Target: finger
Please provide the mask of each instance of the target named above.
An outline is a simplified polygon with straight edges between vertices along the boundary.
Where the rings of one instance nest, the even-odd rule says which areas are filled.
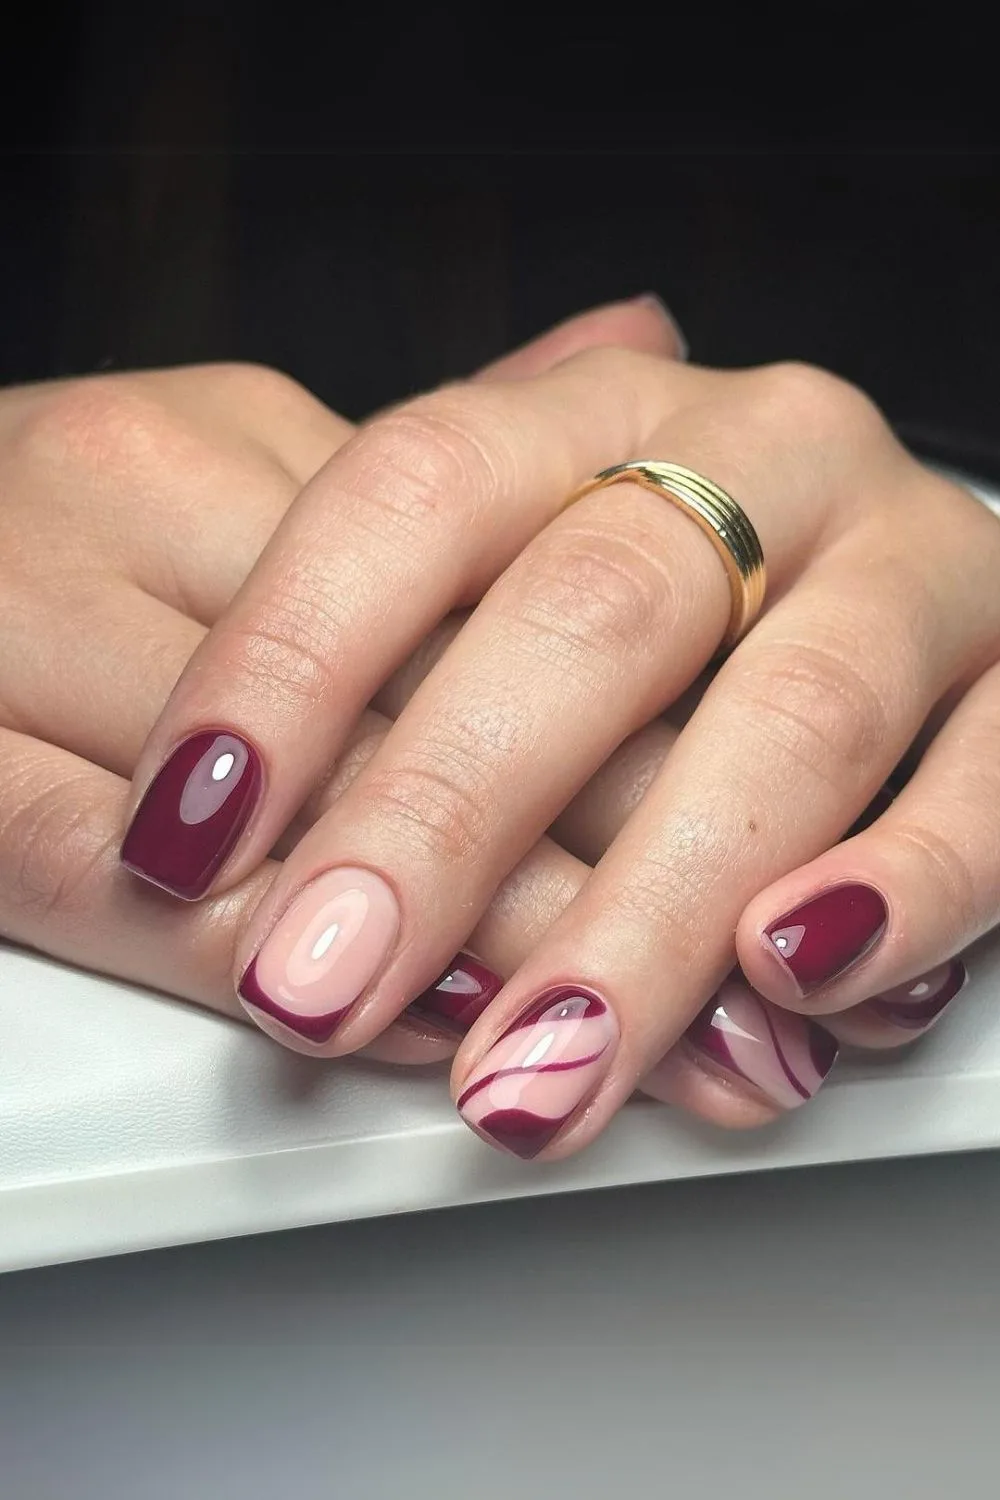
[[[34,586],[26,597],[8,589],[0,598],[0,723],[62,748],[127,778],[174,681],[205,632],[199,624],[115,577],[65,582],[58,579],[42,594]]]
[[[790,865],[830,845],[875,791],[944,689],[981,659],[1000,629],[994,583],[996,538],[992,552],[950,490],[915,472],[880,442],[867,454],[859,472],[878,474],[887,494],[918,510],[901,545],[894,500],[882,496],[875,509],[887,524],[874,532],[858,520],[808,568],[807,578],[766,616],[721,670],[640,808],[557,926],[478,1024],[456,1059],[454,1074],[459,1107],[473,1127],[521,1155],[566,1154],[595,1136],[659,1055],[667,1051],[732,966],[736,921],[750,897]],[[759,472],[778,485],[790,479],[777,446]],[[953,609],[957,596],[978,601],[974,622]],[[532,1049],[545,1045],[551,1060],[538,1065]],[[755,495],[752,472],[746,471],[743,492]]]
[[[945,1018],[968,982],[969,970],[964,960],[957,956],[847,1010],[824,1015],[822,1021],[824,1028],[845,1044],[868,1050],[895,1050],[918,1040]]]
[[[140,801],[122,851],[129,868],[188,900],[204,895],[225,865],[229,883],[256,864],[300,805],[375,690],[437,622],[461,603],[475,599],[593,469],[643,447],[672,394],[679,366],[633,353],[604,350],[578,356],[529,381],[472,384],[435,393],[374,422],[345,446],[303,491],[263,554],[259,565],[185,671],[144,752],[135,782]],[[220,777],[210,788],[219,795],[215,842],[205,843],[203,827],[191,846],[176,807],[183,785],[214,770]],[[225,776],[205,760],[220,731],[229,736]]]
[[[816,1014],[844,1011],[866,1000],[865,1020],[894,1022],[903,1030],[938,1018],[961,987],[962,975],[948,963],[1000,920],[1000,779],[995,757],[1000,727],[1000,667],[994,665],[968,691],[934,739],[909,783],[872,826],[762,891],[748,906],[736,930],[740,959],[753,983],[776,1002]]]
[[[177,904],[151,888],[128,879],[118,866],[117,851],[121,815],[128,793],[128,782],[57,748],[7,730],[0,730],[0,937],[36,948],[50,956],[186,999],[240,1020],[245,1018],[231,991],[232,947],[241,924],[273,877],[274,865],[264,865],[239,888],[199,907]],[[394,1062],[433,1062],[449,1056],[454,1046],[441,1035],[398,1028],[369,1053]]]
[[[683,513],[637,486],[623,485],[582,498],[523,551],[421,687],[362,778],[291,854],[241,948],[241,992],[258,1020],[268,1014],[332,1055],[366,1044],[445,962],[501,880],[620,742],[668,704],[707,662],[723,633],[730,607],[724,570],[715,551]],[[775,484],[772,465],[761,466],[750,498],[779,591],[810,533],[824,523],[820,506],[800,504],[798,466],[786,462],[788,485]],[[715,442],[722,412],[694,407],[668,439],[668,449],[697,456],[700,443]],[[315,925],[349,906],[356,916],[327,954],[299,964]],[[698,384],[704,379],[742,411],[743,388],[691,371]],[[346,941],[355,920],[364,922],[364,938]],[[572,735],[555,729],[553,704]]]
[[[539,374],[575,354],[591,348],[614,345],[680,360],[687,359],[687,344],[681,331],[667,308],[655,294],[644,294],[638,298],[595,308],[570,318],[528,343],[484,367],[474,378],[478,380],[505,380],[525,378]]]

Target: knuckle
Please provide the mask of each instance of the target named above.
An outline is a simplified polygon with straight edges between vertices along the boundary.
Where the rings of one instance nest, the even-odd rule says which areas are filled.
[[[757,417],[796,433],[800,440],[821,441],[848,436],[857,441],[885,439],[890,431],[876,404],[861,390],[845,379],[805,362],[788,361],[765,366],[751,375],[757,407]]]
[[[679,610],[674,587],[667,572],[628,539],[566,528],[557,546],[544,543],[533,550],[526,581],[517,588],[512,610],[518,624],[530,632],[534,652],[583,672],[606,673],[607,660],[635,650],[664,635]]]
[[[751,667],[737,668],[730,680],[741,710],[770,746],[840,792],[855,785],[859,774],[868,771],[881,757],[889,736],[889,711],[873,686],[846,653],[826,645],[800,643],[792,647],[784,645],[757,654]]]
[[[896,824],[892,831],[893,837],[904,846],[908,854],[917,858],[922,868],[926,888],[933,893],[937,903],[943,903],[946,923],[957,932],[965,934],[977,932],[981,925],[984,906],[983,896],[971,862],[959,845],[925,823],[904,821]]]
[[[102,477],[129,464],[140,462],[161,449],[170,439],[170,418],[165,408],[126,376],[99,376],[53,384],[24,414],[11,451],[32,470],[49,474],[72,473],[74,477]]]
[[[508,489],[514,460],[513,435],[499,407],[478,391],[467,395],[445,390],[402,406],[360,433],[356,442],[371,453],[366,468],[374,478],[372,502],[409,537],[424,534],[428,523],[439,522],[444,515],[453,521],[457,500],[470,515],[479,514],[499,492]]]
[[[386,818],[397,825],[402,822],[423,853],[444,866],[467,864],[484,849],[498,820],[494,779],[474,754],[460,746],[442,744],[411,747],[406,757],[370,775],[365,784],[365,798],[369,813],[379,822]]]
[[[250,701],[268,701],[274,712],[299,718],[331,700],[342,686],[339,655],[332,643],[346,639],[350,621],[341,621],[326,599],[315,614],[305,596],[283,596],[270,599],[256,611],[252,624],[230,626],[223,656],[217,667],[229,683],[232,691]]]
[[[631,863],[627,880],[622,882],[615,895],[613,922],[616,931],[635,931],[637,941],[648,946],[650,934],[654,934],[657,950],[670,954],[670,962],[682,971],[696,963],[704,946],[704,925],[700,917],[705,902],[706,882],[673,847],[659,856],[649,851],[641,852]]]

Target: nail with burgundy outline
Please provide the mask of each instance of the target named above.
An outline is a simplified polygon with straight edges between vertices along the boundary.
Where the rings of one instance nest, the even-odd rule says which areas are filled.
[[[446,971],[407,1007],[405,1014],[427,1022],[453,1035],[464,1036],[501,990],[505,980],[469,953],[460,952]]]
[[[779,918],[767,927],[762,938],[772,954],[782,962],[802,994],[807,994],[839,977],[873,951],[886,929],[888,913],[884,898],[873,887],[858,883],[836,885]]]
[[[457,1106],[466,1123],[485,1140],[521,1158],[531,1159],[544,1149],[571,1118],[593,1096],[611,1066],[619,1036],[618,1020],[608,1003],[586,987],[560,985],[538,996],[497,1040],[467,1078]]]
[[[834,1066],[839,1048],[833,1036],[809,1019],[771,1005],[754,992],[738,972],[728,978],[685,1033],[685,1042],[706,1060],[737,1079],[748,1082],[776,1107],[787,1111],[801,1106],[815,1095]]]
[[[956,958],[912,980],[888,990],[866,1002],[864,1007],[891,1024],[902,1029],[918,1032],[927,1029],[939,1019],[945,1009],[964,987],[969,976],[962,961]]]
[[[318,876],[300,890],[269,932],[241,978],[236,991],[251,1019],[280,1040],[285,1032],[316,1045],[331,1040],[389,956],[399,927],[399,910],[395,895],[385,880],[368,869],[340,866]]]
[[[204,730],[190,736],[175,748],[153,779],[137,807],[120,850],[121,863],[133,873],[186,901],[201,899],[232,852],[261,799],[264,783],[263,766],[259,754],[246,740],[225,730]]]

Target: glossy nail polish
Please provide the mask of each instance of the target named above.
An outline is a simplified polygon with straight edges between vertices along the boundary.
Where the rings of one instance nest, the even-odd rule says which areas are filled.
[[[871,886],[853,883],[835,886],[778,919],[765,930],[764,942],[788,969],[803,994],[807,994],[839,976],[871,952],[885,931],[888,915],[883,897]]]
[[[966,984],[968,977],[967,970],[961,960],[956,958],[913,980],[886,991],[867,1002],[865,1007],[893,1025],[906,1030],[921,1031],[932,1025]]]
[[[242,738],[226,731],[206,730],[190,736],[176,747],[149,785],[133,817],[121,847],[120,860],[131,872],[185,900],[196,900],[205,894],[245,829],[261,797],[264,782],[262,762],[256,750]]]
[[[316,1045],[329,1041],[389,955],[399,927],[397,900],[387,883],[368,869],[338,868],[325,872],[303,888],[273,927],[239,982],[237,992],[251,1019],[275,1022]]]
[[[809,1019],[767,1004],[738,974],[727,979],[685,1034],[685,1041],[693,1050],[738,1079],[748,1082],[781,1110],[795,1109],[814,1096],[832,1069],[838,1054],[837,1040]]]
[[[483,1138],[526,1160],[535,1157],[594,1093],[610,1067],[619,1037],[618,1022],[608,1003],[587,989],[565,985],[550,990],[535,999],[490,1049],[467,1079],[457,1105],[464,1119]]]
[[[469,954],[461,952],[442,975],[407,1007],[406,1014],[431,1023],[435,1026],[455,1035],[464,1036],[500,991],[504,982],[500,976]]]

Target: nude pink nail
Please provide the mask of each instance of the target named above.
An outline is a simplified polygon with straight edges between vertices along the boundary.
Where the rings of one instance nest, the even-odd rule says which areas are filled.
[[[310,1042],[325,1043],[335,1034],[355,1002],[387,960],[399,927],[398,903],[388,884],[373,872],[358,868],[338,868],[325,872],[302,889],[270,932],[238,983],[237,994],[251,1018],[268,1017]]]
[[[617,1020],[609,1005],[590,990],[564,984],[539,996],[493,1045],[469,1076],[457,1104],[466,1123],[485,1139],[526,1160],[536,1156],[598,1088],[611,1064],[620,1033]]]

